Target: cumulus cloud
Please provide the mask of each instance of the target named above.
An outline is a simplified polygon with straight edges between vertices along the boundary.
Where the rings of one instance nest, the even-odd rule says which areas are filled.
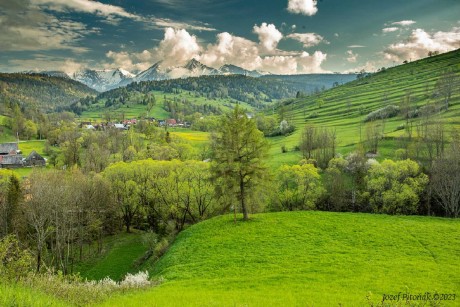
[[[287,8],[289,12],[297,14],[301,14],[309,16],[312,16],[316,14],[318,10],[317,7],[317,1],[315,0],[288,0],[288,8]]]
[[[393,25],[404,26],[408,26],[416,23],[415,21],[411,20],[402,20],[404,21],[400,21],[391,23]]]
[[[400,29],[397,27],[386,27],[388,28],[383,28],[382,31],[384,33],[388,33],[397,31]]]
[[[292,33],[287,36],[287,37],[298,41],[302,43],[305,48],[309,48],[310,47],[315,46],[323,42],[327,43],[327,41],[325,41],[323,37],[315,33]]]
[[[154,49],[155,53],[154,57],[158,60],[163,60],[163,65],[168,66],[175,66],[184,64],[189,60],[199,55],[201,48],[197,42],[197,37],[188,33],[185,29],[177,30],[168,27],[165,31],[164,38],[160,43],[159,47]]]
[[[413,30],[408,38],[403,41],[389,45],[384,51],[385,59],[393,61],[414,60],[426,57],[429,51],[437,51],[441,53],[450,51],[455,49],[460,48],[460,27],[455,27],[446,32],[441,31],[430,33],[422,29],[417,29]]]
[[[225,32],[217,34],[216,42],[203,47],[198,43],[198,39],[184,30],[175,30],[169,27],[165,32],[164,38],[157,47],[138,53],[117,52],[111,51],[105,54],[112,64],[130,70],[142,70],[147,68],[157,61],[162,61],[162,68],[180,66],[194,58],[206,65],[217,68],[225,64],[233,64],[248,70],[259,70],[279,74],[314,73],[328,72],[320,67],[327,58],[327,54],[317,51],[312,54],[305,52],[287,52],[275,49],[274,43],[266,45],[262,43],[267,41],[262,39],[259,43]],[[265,55],[267,46],[273,49],[269,56]],[[179,77],[184,71],[174,70]],[[111,67],[108,62],[106,67]],[[264,28],[263,24],[260,28]]]
[[[259,26],[255,25],[253,28],[253,32],[258,35],[259,40],[261,44],[265,49],[266,51],[270,52],[275,50],[279,42],[283,37],[282,33],[278,30],[276,29],[275,25],[271,24],[263,23]]]
[[[207,65],[215,67],[219,67],[225,64],[233,64],[243,66],[247,69],[252,70],[256,69],[260,65],[259,46],[254,42],[244,38],[232,35],[228,32],[218,33],[216,44],[210,44],[200,58],[200,61]]]
[[[358,54],[353,53],[353,51],[352,50],[348,50],[347,53],[347,61],[351,63],[356,63],[357,61]]]

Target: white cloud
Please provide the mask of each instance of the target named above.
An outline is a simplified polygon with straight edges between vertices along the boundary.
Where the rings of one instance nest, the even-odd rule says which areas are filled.
[[[411,20],[402,20],[404,21],[400,21],[391,23],[393,25],[404,26],[408,26],[416,23],[415,21]]]
[[[62,12],[63,11],[74,11],[87,13],[94,14],[105,17],[112,18],[111,21],[115,21],[114,16],[116,16],[138,20],[142,19],[140,16],[130,13],[121,7],[102,3],[97,1],[83,0],[30,0],[31,3],[50,10]]]
[[[351,63],[356,63],[357,61],[358,54],[353,53],[353,51],[352,50],[348,50],[347,52],[348,58],[347,56],[347,61]]]
[[[384,51],[385,59],[392,61],[414,60],[426,57],[429,51],[437,51],[441,53],[450,51],[455,49],[460,48],[460,27],[455,27],[446,32],[440,31],[433,33],[429,33],[422,29],[413,30],[409,37],[403,41],[389,45]]]
[[[386,27],[388,28],[383,28],[382,31],[384,33],[388,33],[397,31],[400,29],[397,27]]]
[[[259,40],[261,44],[265,49],[266,51],[270,52],[275,50],[279,42],[283,37],[282,33],[278,30],[276,29],[275,25],[272,24],[262,23],[260,27],[256,25],[253,28],[253,32],[258,35]]]
[[[167,67],[185,64],[189,60],[199,55],[201,48],[197,42],[197,37],[194,35],[190,35],[185,29],[177,30],[168,27],[165,31],[164,37],[157,48],[155,48],[153,57],[157,60],[163,60],[163,65]]]
[[[317,7],[317,1],[315,0],[288,0],[288,11],[292,13],[301,14],[309,16],[312,16],[316,14],[318,10]]]
[[[153,18],[146,20],[152,22],[155,27],[162,28],[167,28],[182,29],[200,31],[208,31],[212,32],[217,30],[213,28],[207,24],[199,23],[188,23],[184,22],[176,21],[166,18],[159,18],[153,17]]]
[[[329,42],[325,41],[323,37],[315,33],[292,33],[287,36],[287,37],[298,41],[302,43],[305,48],[307,48],[318,45],[322,42],[328,43]]]
[[[38,72],[52,69],[62,71],[70,75],[75,72],[86,67],[85,63],[80,63],[73,60],[40,55],[36,55],[34,59],[30,59],[12,60],[8,62],[11,66],[13,71],[34,71]]]
[[[364,48],[367,46],[359,45],[349,45],[348,48]]]
[[[157,47],[138,53],[116,52],[110,51],[106,55],[112,64],[107,63],[105,67],[120,67],[130,70],[142,70],[147,68],[157,61],[162,61],[163,68],[182,65],[194,58],[206,65],[217,68],[225,64],[233,64],[249,70],[259,70],[279,74],[316,73],[328,72],[322,69],[321,64],[327,59],[327,54],[317,51],[312,54],[305,52],[287,52],[276,49],[277,39],[262,38],[260,44],[242,37],[235,36],[227,32],[217,34],[215,43],[204,47],[200,45],[197,38],[184,30],[175,30],[169,27],[165,32],[164,38]],[[267,47],[272,49],[271,56],[266,56]],[[180,76],[184,72],[176,69],[174,73]],[[261,29],[270,27],[262,24]]]
[[[339,37],[339,34],[338,33],[334,33],[335,38],[336,37]]]
[[[252,70],[256,69],[258,66],[260,61],[259,52],[259,46],[254,42],[242,37],[234,36],[227,32],[217,34],[217,44],[210,44],[200,58],[200,61],[207,65],[215,67],[219,67],[225,64],[231,64],[243,66],[247,69]]]

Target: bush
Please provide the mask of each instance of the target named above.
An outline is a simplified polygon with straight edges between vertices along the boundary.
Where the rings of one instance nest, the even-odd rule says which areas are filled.
[[[0,240],[0,280],[11,281],[18,281],[26,277],[29,273],[33,271],[33,258],[29,251],[25,250],[20,247],[20,243],[14,235],[9,235]]]
[[[373,121],[380,119],[390,118],[394,117],[398,115],[400,110],[398,106],[390,105],[383,108],[378,109],[368,114],[365,119],[364,122],[368,122]]]

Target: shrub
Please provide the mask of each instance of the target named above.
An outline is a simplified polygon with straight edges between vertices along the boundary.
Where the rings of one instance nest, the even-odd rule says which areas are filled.
[[[368,122],[373,121],[380,119],[391,118],[397,116],[400,110],[398,106],[390,105],[383,108],[378,109],[368,114],[364,120],[364,122]]]
[[[0,240],[0,279],[7,281],[17,281],[27,276],[29,272],[32,272],[33,268],[33,258],[29,251],[25,250],[20,247],[20,243],[14,235],[9,235]]]

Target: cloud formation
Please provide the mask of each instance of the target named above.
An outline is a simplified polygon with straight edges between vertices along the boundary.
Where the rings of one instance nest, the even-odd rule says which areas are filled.
[[[404,21],[400,21],[391,23],[393,25],[404,26],[408,26],[416,23],[415,21],[411,20],[402,20]]]
[[[307,48],[318,45],[322,42],[328,43],[329,42],[325,41],[323,37],[315,33],[292,33],[287,36],[287,37],[298,41],[302,43],[305,48]]]
[[[384,33],[388,33],[397,31],[400,29],[397,27],[386,27],[388,28],[383,28],[382,31]]]
[[[27,51],[50,50],[70,50],[77,53],[87,52],[87,48],[77,46],[79,41],[85,36],[91,33],[97,33],[99,29],[93,28],[88,28],[84,23],[63,19],[59,19],[35,6],[31,5],[29,1],[25,0],[19,0],[9,3],[5,1],[0,2],[0,29],[0,42],[0,51]]]
[[[179,66],[194,58],[206,65],[217,68],[225,64],[233,64],[249,70],[259,70],[279,74],[316,73],[327,72],[320,66],[327,58],[327,54],[317,51],[312,54],[305,52],[285,52],[275,48],[281,38],[277,35],[271,36],[277,30],[266,24],[262,24],[257,31],[261,33],[260,43],[225,32],[217,34],[215,43],[202,46],[198,43],[196,36],[190,34],[185,30],[175,30],[171,28],[166,29],[164,38],[157,47],[138,53],[117,52],[111,51],[105,54],[111,63],[129,70],[142,70],[161,60],[163,67]],[[269,56],[265,55],[268,49],[272,51]]]
[[[384,55],[386,60],[395,61],[412,60],[416,60],[427,56],[428,52],[435,51],[442,53],[460,48],[460,27],[455,27],[446,32],[441,31],[430,33],[422,29],[416,29],[412,31],[409,37],[405,40],[397,43],[391,44],[384,50]]]
[[[264,47],[266,51],[270,52],[275,50],[279,42],[283,37],[282,33],[278,30],[276,28],[274,24],[271,24],[263,23],[259,26],[255,25],[253,28],[253,32],[258,35],[259,40],[262,46]]]
[[[312,16],[316,14],[318,10],[317,5],[317,1],[315,0],[288,0],[288,6],[287,10],[292,13],[299,14],[307,15],[308,16]]]
[[[352,50],[348,50],[347,53],[347,61],[351,63],[356,63],[357,61],[358,54],[353,53],[353,51]]]
[[[71,11],[88,13],[106,17],[111,17],[116,16],[138,20],[142,20],[140,16],[130,13],[118,6],[110,5],[101,3],[97,1],[83,0],[30,0],[31,4],[37,5],[46,9],[60,12]]]
[[[166,18],[159,18],[153,17],[145,21],[150,22],[156,27],[161,28],[168,28],[183,29],[201,31],[216,31],[216,29],[207,24],[201,23],[191,23],[176,21]]]

